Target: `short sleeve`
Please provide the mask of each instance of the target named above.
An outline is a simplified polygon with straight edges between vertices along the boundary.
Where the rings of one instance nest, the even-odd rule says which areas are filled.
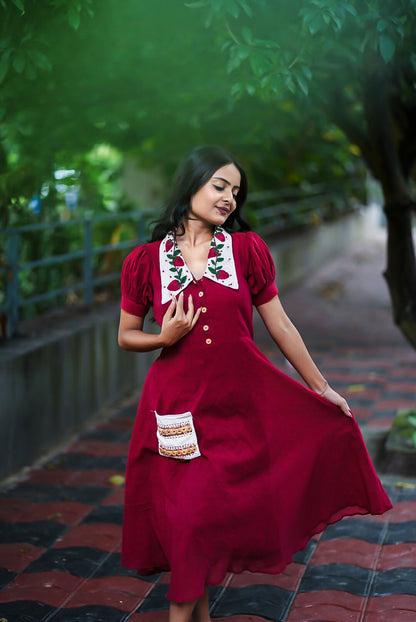
[[[126,257],[123,264],[121,276],[121,289],[122,295],[121,304],[121,308],[131,315],[143,317],[145,316],[153,302],[153,291],[151,285],[150,274],[151,268],[150,259],[144,243],[135,249]]]
[[[269,249],[260,236],[253,232],[246,233],[248,245],[248,263],[247,278],[254,306],[259,306],[266,303],[279,293],[275,283],[276,272],[274,262]]]

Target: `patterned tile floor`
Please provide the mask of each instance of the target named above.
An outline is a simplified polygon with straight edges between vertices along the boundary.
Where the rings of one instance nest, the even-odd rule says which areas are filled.
[[[136,410],[136,398],[118,406],[111,417],[88,430],[63,451],[30,470],[0,494],[0,622],[167,622],[167,592],[169,577],[167,573],[144,578],[120,566],[120,544],[123,490],[109,481],[116,475],[123,476],[129,438]],[[296,556],[284,572],[276,576],[246,573],[227,576],[222,585],[211,589],[212,616],[219,622],[260,622],[265,619],[282,622],[414,622],[416,618],[416,481],[389,476],[383,479],[394,504],[393,510],[381,517],[349,518],[329,527]],[[285,307],[301,331],[315,358],[330,381],[344,393],[362,426],[383,427],[389,424],[398,408],[416,405],[416,356],[392,324],[386,290],[381,278],[382,258],[380,244],[374,242],[365,254],[356,252],[322,270],[306,284],[282,296]],[[257,341],[280,368],[290,371],[257,324]]]

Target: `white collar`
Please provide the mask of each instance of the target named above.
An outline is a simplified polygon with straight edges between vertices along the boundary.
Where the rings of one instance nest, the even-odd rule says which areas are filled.
[[[168,302],[187,287],[191,282],[195,282],[195,279],[185,262],[176,242],[176,234],[172,231],[167,234],[160,244],[159,254],[162,291],[162,304]],[[221,227],[217,227],[214,232],[209,251],[207,264],[203,276],[221,285],[234,289],[238,289],[238,283],[232,247],[232,236]]]

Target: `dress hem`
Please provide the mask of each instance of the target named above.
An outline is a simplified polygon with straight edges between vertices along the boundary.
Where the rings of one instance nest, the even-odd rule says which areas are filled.
[[[208,575],[206,585],[215,586],[221,585],[227,573],[240,574],[244,572],[271,574],[280,574],[293,560],[294,555],[305,548],[310,540],[317,534],[323,532],[325,528],[347,517],[369,515],[381,515],[392,508],[391,504],[383,509],[376,511],[371,511],[361,506],[348,506],[334,513],[327,519],[318,523],[301,541],[289,558],[274,565],[265,566],[264,562],[252,563],[233,563],[228,565],[226,569],[222,572],[221,577],[210,580]],[[138,574],[142,576],[147,576],[158,573],[171,571],[170,565],[137,569]],[[178,603],[188,602],[203,597],[203,591],[200,593],[186,596],[186,598],[176,598],[172,595],[167,594],[168,599]],[[127,568],[136,569],[136,565],[124,563],[122,565]]]

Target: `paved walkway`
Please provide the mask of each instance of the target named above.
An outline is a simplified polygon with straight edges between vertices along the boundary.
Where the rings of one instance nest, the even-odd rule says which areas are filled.
[[[0,494],[0,580],[4,587],[0,594],[0,622],[159,622],[167,619],[167,574],[143,578],[120,566],[120,545],[123,491],[113,476],[123,476],[129,439],[136,408],[135,399],[119,405],[111,418],[102,421],[74,441],[66,450],[27,472],[24,477]],[[229,622],[259,622],[265,619],[283,622],[414,622],[416,618],[416,481],[389,476],[382,477],[394,504],[394,510],[381,517],[349,518],[329,527],[298,554],[282,574],[275,576],[255,574],[228,575],[222,586],[211,589],[212,617]],[[364,251],[356,252],[326,267],[305,285],[283,295],[284,305],[303,335],[314,357],[332,384],[344,393],[364,429],[385,427],[390,423],[397,409],[416,405],[416,355],[393,326],[386,288],[380,274],[384,263],[382,242],[375,240]],[[265,352],[288,373],[293,373],[273,347],[261,327],[257,326],[258,341]]]

